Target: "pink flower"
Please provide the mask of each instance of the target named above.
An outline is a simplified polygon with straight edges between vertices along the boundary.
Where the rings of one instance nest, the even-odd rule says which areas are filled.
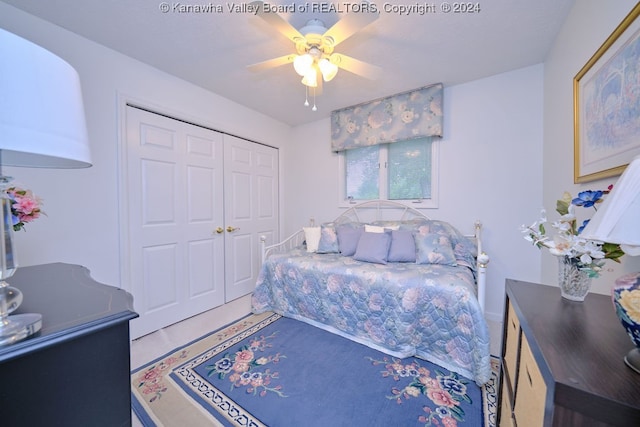
[[[406,291],[403,296],[402,301],[402,307],[407,311],[412,311],[416,309],[420,294],[419,290],[415,288],[411,288]]]
[[[24,197],[20,197],[22,198],[17,198],[16,203],[14,203],[12,207],[17,210],[22,212],[22,215],[27,216],[31,214],[36,209],[38,205],[36,201],[30,198]]]
[[[431,388],[438,388],[438,384],[437,380],[427,375],[422,375],[417,378],[417,380],[422,384],[426,386],[424,387]]]
[[[250,366],[248,363],[244,362],[236,362],[233,366],[232,370],[233,369],[236,372],[241,373],[249,371],[250,367]]]
[[[12,187],[6,190],[7,195],[11,201],[11,211],[13,218],[13,225],[14,231],[18,231],[24,227],[25,223],[31,222],[39,217],[42,212],[40,208],[41,202],[39,198],[37,197],[29,190],[22,189],[18,187]]]
[[[443,419],[442,417],[442,422],[445,427],[457,427],[457,422],[454,418],[450,417],[444,417]]]
[[[431,388],[427,390],[427,395],[436,405],[448,407],[450,408],[458,405],[459,403],[451,397],[451,396],[447,391],[440,388]]]
[[[236,362],[250,362],[252,361],[254,357],[254,353],[252,351],[248,350],[243,350],[236,353]]]
[[[157,369],[154,369],[147,371],[138,377],[138,381],[143,382],[149,382],[159,377],[160,375],[159,371]]]
[[[251,379],[251,385],[254,387],[259,387],[263,385],[264,383],[262,376],[256,376]]]

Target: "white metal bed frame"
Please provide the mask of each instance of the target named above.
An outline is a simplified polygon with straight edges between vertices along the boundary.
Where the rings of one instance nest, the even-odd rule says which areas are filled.
[[[415,208],[397,202],[384,200],[373,200],[357,204],[349,208],[333,221],[336,224],[351,222],[365,223],[382,220],[407,221],[414,219],[431,219]],[[466,236],[476,240],[478,251],[476,259],[477,267],[477,280],[478,300],[482,311],[485,311],[486,285],[486,272],[489,256],[482,249],[481,230],[483,225],[477,220],[474,224],[474,234]],[[262,261],[263,263],[270,254],[289,251],[301,245],[306,237],[302,228],[297,231],[282,241],[271,245],[266,245],[266,236],[261,236],[260,241]]]

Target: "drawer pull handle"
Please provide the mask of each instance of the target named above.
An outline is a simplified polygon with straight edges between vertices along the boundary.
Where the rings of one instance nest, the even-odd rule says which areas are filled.
[[[533,387],[533,384],[531,376],[529,372],[528,366],[525,366],[526,374],[527,374],[527,378],[531,387]]]

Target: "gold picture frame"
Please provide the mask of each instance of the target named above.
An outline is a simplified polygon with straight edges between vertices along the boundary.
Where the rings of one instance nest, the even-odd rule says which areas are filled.
[[[630,12],[578,73],[574,78],[573,84],[574,94],[574,183],[580,183],[620,175],[634,156],[640,154],[640,20],[635,19],[640,15],[640,2]]]

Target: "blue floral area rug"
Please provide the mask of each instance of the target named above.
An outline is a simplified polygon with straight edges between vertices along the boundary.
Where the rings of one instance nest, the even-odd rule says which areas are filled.
[[[444,426],[495,426],[497,374],[482,389],[469,379],[418,358],[398,359],[307,324],[271,313],[251,315],[182,347],[132,372],[133,410],[144,426],[263,426],[276,427],[299,426]]]

